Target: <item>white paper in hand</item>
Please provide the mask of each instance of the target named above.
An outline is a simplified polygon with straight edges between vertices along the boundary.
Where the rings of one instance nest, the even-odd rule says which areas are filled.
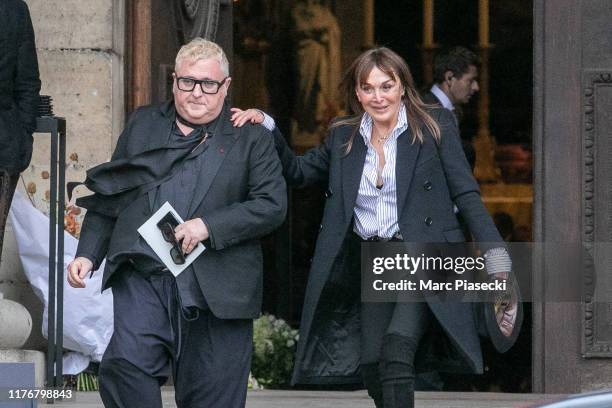
[[[165,202],[138,230],[139,233],[158,256],[171,273],[176,277],[186,268],[206,249],[202,243],[198,243],[191,253],[185,255],[185,263],[181,264],[175,264],[170,253],[173,247],[173,245],[165,240],[158,226],[159,221],[170,212],[179,223],[183,223],[183,220],[169,203]]]

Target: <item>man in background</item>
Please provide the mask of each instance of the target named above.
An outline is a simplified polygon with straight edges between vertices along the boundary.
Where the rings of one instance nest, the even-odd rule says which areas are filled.
[[[0,4],[0,259],[1,259],[3,240],[6,221],[12,198],[21,172],[30,164],[33,142],[32,134],[35,129],[40,87],[39,73],[33,28],[28,8],[23,0],[2,0]]]
[[[476,54],[464,47],[457,46],[443,51],[436,55],[434,62],[434,70],[433,75],[434,83],[431,88],[422,95],[423,101],[430,104],[437,104],[453,112],[459,125],[461,118],[461,107],[468,103],[473,95],[480,90],[477,81],[479,60]],[[462,138],[462,145],[467,159],[473,170],[475,162],[475,153],[471,143]]]

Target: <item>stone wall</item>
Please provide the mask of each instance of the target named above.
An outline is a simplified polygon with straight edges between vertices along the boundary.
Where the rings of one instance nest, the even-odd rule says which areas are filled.
[[[125,0],[25,0],[29,7],[34,27],[42,85],[41,94],[52,96],[55,115],[67,118],[67,144],[66,171],[67,181],[83,180],[86,169],[109,159],[116,140],[124,122],[124,56]],[[25,347],[37,349],[44,347],[41,331],[42,306],[33,293],[24,275],[18,258],[16,243],[10,223],[6,230],[2,263],[0,267],[0,291],[4,292],[7,299],[17,300],[28,308],[33,318],[33,332]],[[33,158],[30,167],[23,172],[18,190],[29,194],[36,207],[48,213],[50,143],[48,134],[35,134]],[[32,239],[48,239],[48,237],[32,237]]]
[[[124,18],[123,0],[26,0],[30,8],[36,38],[42,85],[41,94],[52,95],[55,115],[67,118],[67,180],[82,180],[85,169],[109,159],[117,136],[123,123],[124,98],[123,65],[124,36],[122,27]],[[31,167],[23,173],[27,186],[29,182],[36,184],[34,196],[37,206],[43,207],[48,184],[42,177],[43,171],[49,169],[49,137],[38,134],[35,138],[35,148]]]

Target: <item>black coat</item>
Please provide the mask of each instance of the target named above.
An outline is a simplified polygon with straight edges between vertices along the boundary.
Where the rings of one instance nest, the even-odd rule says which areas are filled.
[[[318,237],[306,291],[300,329],[300,335],[293,377],[293,383],[345,383],[359,381],[358,372],[360,353],[359,305],[345,303],[341,294],[325,293],[330,274],[344,267],[347,238],[351,231],[354,209],[367,149],[360,134],[356,133],[350,154],[345,154],[347,140],[356,129],[350,126],[332,128],[324,144],[310,150],[300,157],[295,156],[279,132],[275,132],[275,141],[283,166],[284,175],[290,185],[302,186],[323,180],[328,181],[328,192],[320,231]],[[431,113],[442,129],[441,142],[438,146],[425,129],[423,143],[412,143],[413,137],[409,128],[398,137],[396,167],[398,218],[401,234],[406,242],[464,242],[464,236],[453,210],[455,203],[464,216],[476,240],[485,243],[496,243],[502,240],[481,200],[478,186],[462,153],[454,117],[447,109],[434,108]],[[435,316],[441,330],[438,337],[421,343],[429,349],[418,353],[417,367],[432,366],[442,370],[455,371],[482,372],[483,363],[475,319],[471,304],[432,302],[430,308]]]
[[[12,173],[17,173],[25,169],[29,164],[32,154],[32,134],[36,127],[36,119],[40,86],[39,74],[33,29],[27,5],[21,0],[1,0],[0,5],[0,167],[5,169]]]
[[[202,218],[208,227],[210,235],[206,250],[192,264],[203,294],[213,314],[218,318],[239,319],[259,317],[261,307],[263,270],[261,248],[259,238],[271,232],[283,222],[286,212],[286,186],[270,133],[261,126],[248,124],[241,128],[234,128],[229,119],[229,113],[225,111],[214,135],[208,140],[198,184],[193,186],[194,193],[187,219]],[[103,280],[103,290],[112,285],[112,275],[121,271],[120,264],[125,261],[123,251],[131,247],[138,238],[137,230],[152,214],[154,190],[138,197],[115,218],[88,210],[83,223],[77,254],[92,260],[96,269],[105,255],[107,259]],[[165,146],[169,140],[175,116],[173,102],[139,108],[131,117],[119,139],[112,160],[128,158],[143,152]]]

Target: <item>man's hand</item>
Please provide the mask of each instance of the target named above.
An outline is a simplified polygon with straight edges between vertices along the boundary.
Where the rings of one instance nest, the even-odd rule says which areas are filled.
[[[253,124],[261,124],[264,120],[264,116],[261,111],[251,108],[244,111],[238,108],[231,108],[232,115],[231,118],[234,127],[242,127],[245,123],[250,122]]]
[[[84,279],[87,274],[92,271],[93,267],[93,263],[88,259],[84,257],[77,257],[68,265],[67,270],[68,274],[67,278],[68,282],[72,287],[77,288],[85,288],[86,286]]]
[[[175,236],[178,242],[182,240],[182,250],[184,254],[189,254],[196,246],[200,242],[209,238],[209,232],[204,222],[199,218],[194,218],[196,219],[189,220],[179,225],[175,229]]]

